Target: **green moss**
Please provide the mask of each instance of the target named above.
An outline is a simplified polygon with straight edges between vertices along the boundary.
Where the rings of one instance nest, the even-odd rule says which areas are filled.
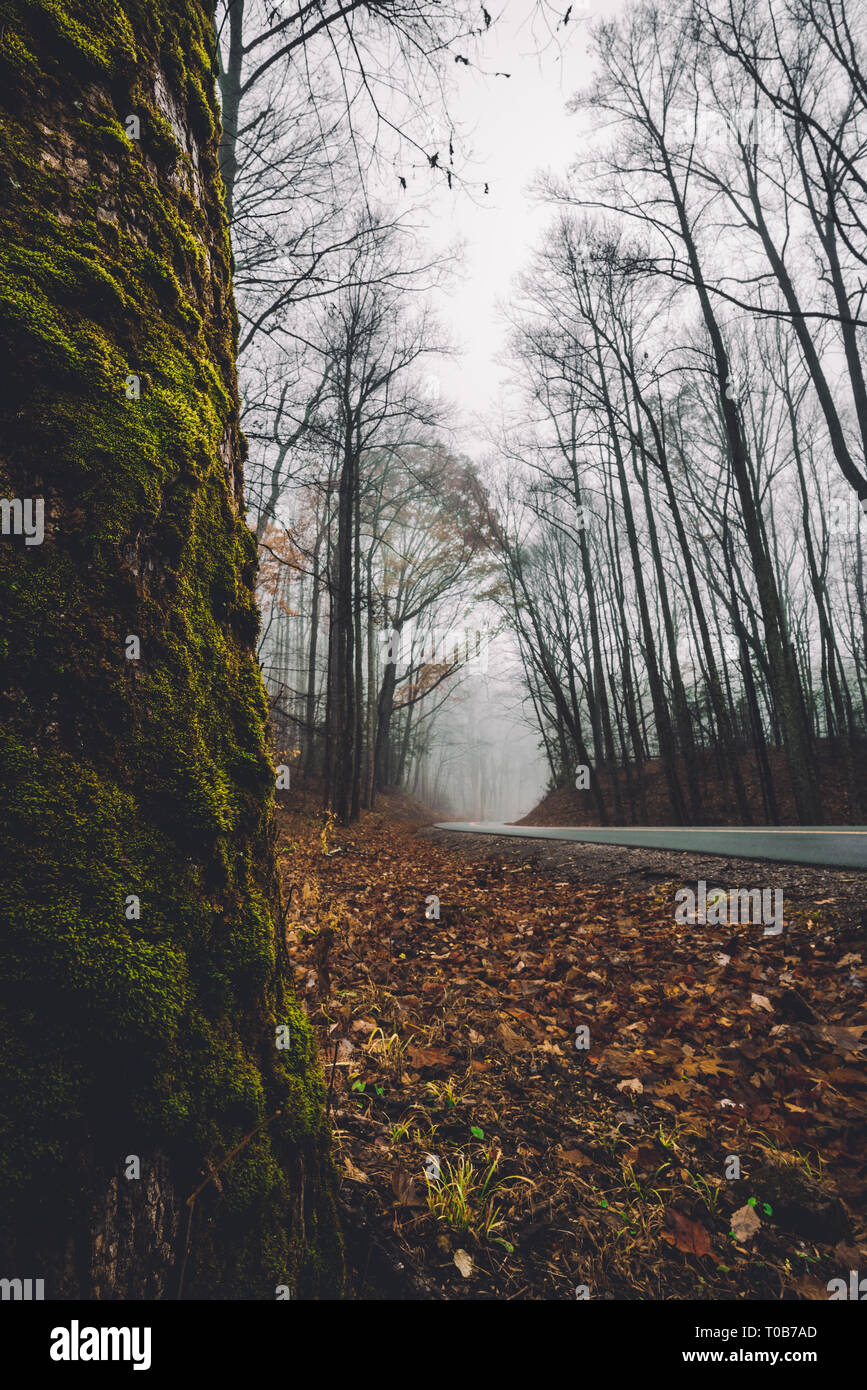
[[[131,71],[136,64],[137,52],[133,30],[124,8],[112,0],[90,0],[87,11],[78,19],[70,12],[77,7],[55,0],[25,0],[21,8],[32,27],[33,35],[44,51],[56,54],[58,60],[69,64],[73,71],[84,76],[110,75],[119,70]]]
[[[181,155],[181,150],[178,144],[171,124],[157,111],[151,108],[148,113],[142,134],[146,149],[159,164],[163,165],[166,170],[171,171],[177,163]]]
[[[202,140],[212,141],[216,134],[216,124],[210,104],[205,94],[201,81],[194,74],[188,74],[186,88],[188,100],[188,108],[192,117],[195,134]]]
[[[0,0],[0,63],[23,77],[0,93],[8,108],[0,133],[0,181],[16,191],[0,213],[0,287],[3,456],[0,495],[46,498],[46,541],[33,549],[5,537],[0,546],[0,652],[12,677],[0,687],[0,758],[6,785],[0,820],[0,918],[0,1205],[9,1217],[0,1242],[11,1268],[62,1241],[81,1218],[81,1164],[110,1175],[125,1152],[168,1154],[180,1197],[264,1120],[269,1122],[222,1172],[222,1195],[209,1187],[198,1202],[186,1287],[204,1297],[268,1296],[288,1278],[295,1293],[335,1293],[341,1269],[320,1074],[310,1027],[277,969],[272,908],[276,876],[268,847],[273,777],[264,742],[266,703],[252,649],[258,622],[254,599],[255,545],[236,498],[240,457],[229,251],[217,167],[212,35],[207,10],[186,0],[50,3]],[[152,71],[160,56],[178,111],[189,112],[206,199],[200,207],[180,177],[189,162],[153,101]],[[131,110],[142,116],[143,140],[128,141],[122,123]],[[292,1051],[275,1049],[276,1022],[291,1022]],[[142,640],[141,661],[125,660],[126,634]],[[126,398],[129,374],[141,382],[141,399]],[[124,905],[135,894],[142,916],[128,921]]]
[[[0,34],[0,77],[5,88],[17,96],[24,90],[27,84],[36,80],[40,75],[39,65],[34,55],[15,32],[5,27]]]
[[[92,138],[95,143],[102,145],[106,152],[118,158],[128,159],[134,152],[134,144],[127,134],[125,126],[118,119],[109,119],[98,121],[92,128]]]

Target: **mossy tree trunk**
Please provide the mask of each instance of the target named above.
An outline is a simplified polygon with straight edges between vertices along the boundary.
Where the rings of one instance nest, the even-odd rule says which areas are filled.
[[[0,5],[0,174],[3,183],[0,276],[3,334],[0,498],[44,502],[44,536],[0,535],[1,656],[0,969],[0,1274],[46,1279],[46,1297],[173,1297],[186,1249],[185,1291],[197,1297],[272,1297],[281,1283],[301,1298],[338,1292],[341,1262],[321,1079],[310,1029],[288,986],[275,940],[276,881],[270,816],[274,775],[265,746],[266,706],[254,657],[256,548],[244,517],[229,244],[219,171],[211,7],[196,0],[5,0]],[[252,1133],[196,1199],[188,1234],[188,1195]]]

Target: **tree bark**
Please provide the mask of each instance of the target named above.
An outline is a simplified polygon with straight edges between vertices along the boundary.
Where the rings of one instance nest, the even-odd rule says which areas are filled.
[[[18,190],[1,212],[3,493],[45,499],[45,541],[28,549],[9,536],[0,545],[0,606],[8,666],[0,687],[0,755],[7,783],[1,808],[0,1050],[4,1117],[0,1249],[4,1274],[45,1277],[47,1298],[155,1298],[176,1296],[180,1259],[186,1260],[185,1294],[200,1298],[273,1298],[276,1283],[288,1283],[295,1298],[338,1293],[341,1257],[319,1073],[310,1029],[288,988],[271,913],[279,901],[272,817],[274,774],[265,746],[266,703],[254,657],[256,549],[244,516],[229,241],[218,165],[212,9],[200,0],[158,0],[101,6],[70,0],[62,8],[9,0],[0,37],[3,183]],[[190,1208],[186,1197],[237,1147],[236,1153]],[[291,1054],[275,1047],[275,1027],[291,1018]],[[140,140],[124,133],[130,112],[140,117]]]

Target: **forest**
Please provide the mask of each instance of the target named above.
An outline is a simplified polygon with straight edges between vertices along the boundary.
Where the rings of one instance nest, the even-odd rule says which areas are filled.
[[[0,272],[3,448],[0,452],[0,1290],[3,1302],[562,1301],[634,1304],[858,1299],[867,1253],[864,1083],[867,757],[867,70],[863,0],[602,0],[591,10],[543,0],[511,0],[495,13],[477,0],[0,0]]]
[[[551,788],[571,787],[584,766],[588,808],[598,823],[652,823],[647,788],[663,785],[664,816],[678,824],[860,822],[864,795],[865,601],[862,507],[867,494],[862,302],[865,247],[860,161],[865,88],[857,41],[834,6],[792,6],[783,19],[752,5],[722,13],[696,6],[678,26],[645,9],[596,34],[596,75],[572,105],[590,116],[588,149],[563,176],[541,176],[538,194],[554,211],[509,303],[508,373],[499,421],[481,458],[456,455],[447,411],[424,364],[443,348],[437,329],[413,295],[433,267],[414,264],[405,239],[392,226],[338,221],[329,248],[306,246],[293,301],[283,279],[274,295],[278,209],[268,195],[259,138],[238,170],[239,308],[252,500],[263,552],[261,657],[276,726],[300,770],[321,777],[338,819],[355,818],[385,785],[431,793],[430,768],[459,725],[479,667],[519,668],[521,718],[535,729]],[[461,780],[436,792],[455,811],[469,790]],[[293,256],[304,219],[292,207]]]

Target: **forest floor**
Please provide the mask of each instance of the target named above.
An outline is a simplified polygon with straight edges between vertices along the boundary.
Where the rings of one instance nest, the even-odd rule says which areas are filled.
[[[502,1299],[828,1299],[827,1281],[867,1267],[867,1073],[867,944],[861,919],[865,874],[747,863],[610,847],[449,836],[423,827],[424,808],[394,796],[349,828],[327,825],[315,802],[293,792],[294,805],[279,808],[279,852],[287,901],[284,927],[295,985],[317,1032],[333,1129],[353,1298]],[[698,927],[674,923],[674,892],[704,876],[709,883],[784,887],[785,935],[763,938],[761,926]],[[426,919],[426,899],[438,896],[440,920]]]
[[[616,815],[609,774],[602,776],[602,789],[612,825],[657,825],[678,823],[672,811],[666,777],[660,760],[647,762],[643,770],[645,799],[642,804],[634,769],[632,773],[632,801],[625,771],[619,768],[616,775],[622,802],[622,815]],[[519,824],[534,825],[599,825],[599,814],[590,790],[566,786],[548,793]],[[863,815],[853,813],[848,796],[846,768],[828,741],[819,740],[816,751],[825,824],[845,826],[863,821]],[[705,755],[700,762],[697,786],[703,811],[694,824],[707,826],[742,825],[731,793],[712,755]],[[769,748],[768,756],[778,803],[779,820],[782,825],[797,825],[795,802],[784,754],[779,748]],[[754,755],[747,750],[737,756],[748,802],[756,825],[769,824]],[[867,752],[863,748],[854,768],[862,803],[867,802]],[[682,786],[688,785],[683,759],[678,760]]]

